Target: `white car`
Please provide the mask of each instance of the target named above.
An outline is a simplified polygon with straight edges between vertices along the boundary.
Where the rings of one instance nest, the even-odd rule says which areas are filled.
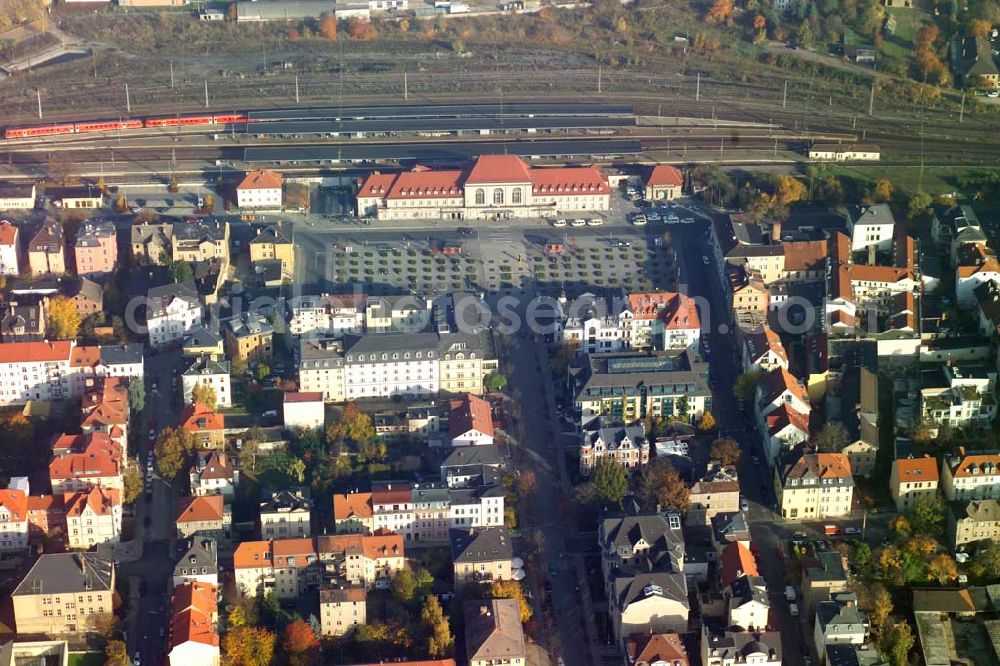
[[[647,218],[642,215],[638,215],[633,218],[633,224],[636,226],[643,226],[647,224]]]
[[[681,220],[681,222],[687,224],[693,224],[695,221],[693,217],[686,217]]]
[[[665,218],[667,222],[679,222],[679,218],[676,214],[672,213],[668,213]]]
[[[600,218],[592,218],[587,221],[587,226],[600,226],[604,224],[604,220]]]
[[[575,227],[581,227],[586,226],[587,222],[581,218],[577,218],[579,219],[574,219],[570,222],[570,226]]]
[[[567,226],[567,223],[565,219],[558,219],[553,222],[553,226],[559,228]]]

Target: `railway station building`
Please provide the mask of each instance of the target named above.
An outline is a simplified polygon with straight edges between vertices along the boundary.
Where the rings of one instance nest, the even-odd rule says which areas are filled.
[[[611,189],[604,174],[597,167],[571,167],[533,168],[519,157],[511,155],[490,155],[479,157],[470,168],[461,170],[437,170],[418,167],[410,171],[390,174],[374,172],[362,181],[357,192],[357,212],[359,216],[388,220],[431,219],[498,220],[522,217],[539,217],[550,218],[581,211],[605,211],[610,209]]]

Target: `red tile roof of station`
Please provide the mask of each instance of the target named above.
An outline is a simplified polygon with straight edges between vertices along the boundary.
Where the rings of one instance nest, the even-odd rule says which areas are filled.
[[[681,171],[672,165],[662,164],[658,164],[652,168],[646,179],[646,186],[683,186],[683,175]]]
[[[238,190],[261,189],[277,189],[282,187],[283,179],[281,174],[270,170],[254,170],[247,173],[237,187]]]
[[[380,197],[386,195],[396,179],[398,174],[392,173],[382,173],[377,171],[368,175],[361,184],[357,196],[359,198]]]
[[[398,174],[385,196],[388,199],[413,199],[439,197],[463,198],[462,181],[462,171],[444,170],[426,170],[405,172]]]
[[[457,437],[470,431],[475,430],[488,436],[492,436],[494,432],[490,405],[486,400],[470,394],[460,399],[452,400],[450,404],[449,423],[449,429],[451,437]]]
[[[512,155],[483,155],[477,159],[465,180],[465,184],[524,183],[532,182],[531,168],[519,157]]]
[[[611,190],[603,175],[596,167],[577,167],[573,168],[548,168],[532,169],[531,174],[534,194],[563,194],[567,195],[586,194],[610,194]]]

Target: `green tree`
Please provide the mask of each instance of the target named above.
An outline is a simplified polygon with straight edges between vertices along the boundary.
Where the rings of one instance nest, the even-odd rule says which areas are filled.
[[[120,640],[111,640],[106,643],[105,648],[105,666],[128,666],[130,662],[127,652],[127,648],[124,642]]]
[[[169,266],[169,271],[175,283],[184,284],[193,283],[193,271],[191,266],[187,261],[181,260],[177,261],[171,262]]]
[[[628,490],[628,478],[626,468],[614,458],[609,456],[603,456],[597,461],[592,470],[591,482],[597,499],[603,506],[620,508],[622,500]]]
[[[344,407],[337,421],[326,429],[327,443],[342,442],[359,443],[375,439],[375,429],[372,417],[361,411],[356,403],[351,402]]]
[[[178,428],[167,428],[159,433],[154,449],[157,467],[161,474],[169,480],[175,479],[178,475],[188,464],[190,453],[195,445],[193,435]]]
[[[941,538],[944,533],[946,510],[944,502],[936,498],[921,497],[916,500],[907,515],[914,533],[929,536],[935,539]]]
[[[888,661],[890,666],[907,666],[909,662],[909,655],[914,645],[914,639],[911,626],[904,620],[894,624],[886,634],[879,649],[880,654]]]
[[[144,382],[141,377],[134,377],[129,380],[128,388],[129,398],[129,404],[133,413],[137,413],[142,412],[145,406],[145,393]]]
[[[49,338],[61,340],[69,340],[77,337],[82,321],[81,317],[73,301],[63,296],[56,296],[48,301],[47,332]]]
[[[508,381],[506,377],[501,374],[493,372],[487,375],[484,380],[484,384],[489,391],[501,391],[506,386]]]
[[[415,597],[417,588],[417,582],[414,576],[409,570],[404,569],[397,572],[392,578],[391,585],[393,597],[399,602],[404,604],[408,604],[412,603]]]
[[[451,656],[454,650],[454,639],[448,621],[438,600],[437,596],[431,595],[427,597],[421,612],[421,619],[426,627],[428,633],[427,646],[427,651],[431,658],[438,659]]]
[[[924,214],[930,207],[933,203],[933,198],[927,192],[918,192],[910,198],[908,205],[908,216],[911,220]]]
[[[211,411],[215,412],[217,404],[217,394],[215,388],[207,382],[198,382],[192,389],[192,402],[201,404]]]
[[[144,477],[134,461],[130,461],[126,467],[123,476],[124,491],[123,494],[123,503],[128,504],[135,502],[142,493],[144,489]]]
[[[258,380],[263,380],[271,375],[271,369],[267,364],[263,362],[259,362],[256,368],[255,375]]]
[[[828,453],[840,453],[849,443],[849,437],[847,432],[843,425],[838,422],[827,422],[816,435],[813,440],[814,445],[818,451]]]
[[[687,422],[690,416],[690,400],[686,394],[682,394],[676,402],[676,412],[680,421]]]
[[[710,448],[710,459],[717,460],[724,466],[731,466],[736,464],[739,460],[741,456],[741,449],[739,443],[732,439],[726,438],[719,438],[714,441]]]
[[[763,379],[766,374],[761,371],[755,370],[751,370],[741,374],[734,380],[732,388],[735,396],[740,400],[746,402],[750,402],[754,400],[757,386]]]
[[[247,626],[242,626],[228,632],[224,637],[223,644],[227,665],[232,666],[270,666],[274,658],[277,639],[276,635],[267,629]]]
[[[256,626],[259,621],[259,612],[257,606],[256,598],[241,595],[235,606],[231,607],[228,614],[228,626],[230,630],[244,626]]]

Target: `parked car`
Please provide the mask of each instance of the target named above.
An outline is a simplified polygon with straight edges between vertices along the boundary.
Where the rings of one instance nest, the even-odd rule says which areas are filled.
[[[559,228],[566,227],[567,223],[565,219],[557,219],[553,222],[553,226]]]
[[[601,218],[592,218],[587,221],[587,226],[600,226],[604,224],[604,220]]]
[[[582,227],[587,225],[586,220],[580,218],[576,218],[578,219],[574,219],[570,222],[570,226],[575,227]]]

